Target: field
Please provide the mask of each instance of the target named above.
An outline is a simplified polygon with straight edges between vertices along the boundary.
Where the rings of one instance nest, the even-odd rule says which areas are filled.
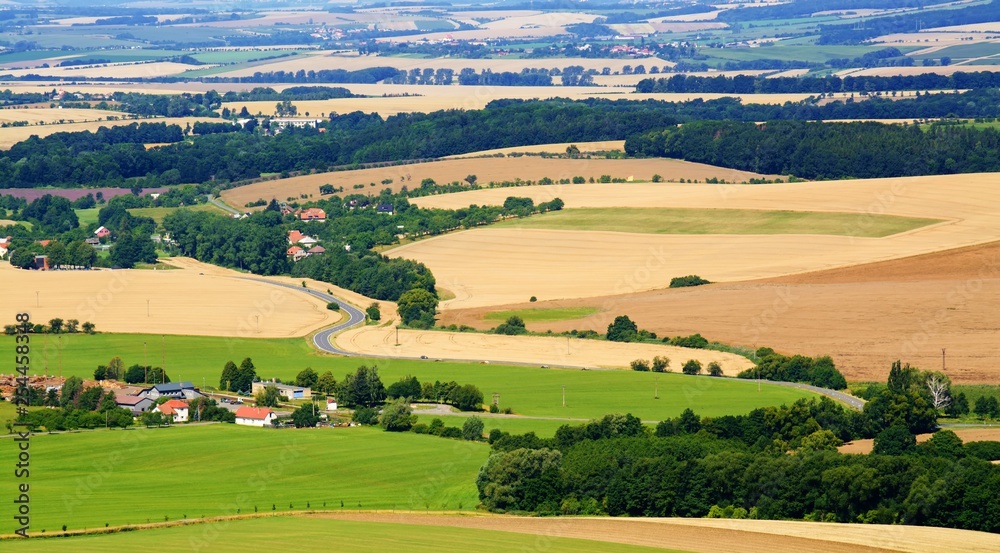
[[[688,406],[707,416],[744,413],[756,407],[786,403],[815,395],[801,390],[765,385],[760,393],[752,381],[678,375],[680,365],[690,358],[706,359],[713,354],[723,361],[736,357],[717,352],[671,348],[664,346],[637,346],[625,362],[647,353],[642,348],[655,348],[671,357],[672,373],[658,375],[624,370],[542,369],[538,367],[407,359],[381,359],[320,355],[304,339],[231,339],[185,336],[131,334],[65,335],[60,338],[47,336],[33,341],[31,374],[57,374],[90,378],[96,366],[106,364],[112,356],[119,355],[127,366],[134,364],[164,365],[173,381],[187,380],[199,385],[216,386],[225,363],[251,357],[261,378],[293,380],[298,372],[309,366],[320,374],[328,370],[339,380],[362,364],[378,366],[382,381],[388,385],[410,374],[422,381],[442,380],[476,384],[489,402],[492,393],[501,393],[501,407],[511,407],[518,416],[589,420],[609,413],[630,412],[650,422],[679,415]],[[622,344],[576,339],[570,343],[570,359],[585,352],[585,344],[627,346]],[[554,359],[565,353],[567,339],[556,339],[564,351],[547,352]],[[5,351],[10,351],[14,339],[0,335]],[[566,385],[567,403],[562,407],[560,390]],[[658,389],[660,400],[652,397]],[[448,333],[436,333],[447,338]]]
[[[127,125],[135,123],[154,123],[177,124],[183,127],[187,124],[192,124],[198,121],[211,120],[206,118],[156,118],[152,119],[122,119],[111,121],[91,121],[87,122],[37,125],[22,127],[14,127],[0,128],[0,148],[6,149],[33,136],[45,137],[58,132],[70,132],[95,131],[101,127],[107,127]],[[11,120],[19,120],[20,112],[26,110],[11,110]],[[93,110],[78,110],[90,113],[104,113]],[[122,117],[126,115],[118,112],[112,112],[117,117]],[[150,93],[147,89],[144,93]]]
[[[300,431],[278,431],[232,425],[217,425],[121,431],[95,431],[58,435],[36,434],[31,441],[33,478],[31,482],[32,531],[55,531],[65,524],[71,529],[77,529],[191,518],[271,511],[301,510],[330,508],[367,509],[473,510],[477,502],[474,476],[488,454],[488,445],[412,434],[395,434],[369,428],[329,428]],[[14,479],[3,480],[4,496],[12,497]],[[181,488],[174,493],[165,493],[164,484],[170,482]],[[2,510],[9,521],[13,503]],[[139,497],[143,501],[122,501],[126,497]]]
[[[222,192],[222,200],[231,206],[239,208],[257,200],[275,198],[282,201],[289,197],[297,198],[302,194],[309,194],[318,200],[320,185],[327,184],[345,188],[341,195],[361,192],[353,188],[356,184],[364,185],[364,193],[377,194],[387,186],[380,184],[385,178],[394,180],[388,187],[398,192],[403,186],[415,189],[424,178],[430,178],[441,184],[462,180],[470,174],[477,174],[480,187],[492,181],[538,180],[545,177],[556,180],[578,176],[598,178],[603,175],[640,180],[651,180],[655,173],[668,180],[716,178],[739,182],[765,176],[753,173],[669,159],[555,159],[530,156],[482,159],[476,158],[453,159],[417,164],[325,173],[267,181],[229,189]],[[540,190],[524,188],[498,188],[491,192],[499,198],[500,205],[507,196],[535,195],[541,198],[547,191],[558,192],[557,197],[571,186],[547,186]],[[463,204],[465,196],[461,194],[434,196],[435,201],[444,202],[447,206],[468,207],[475,199]],[[417,198],[411,201],[419,204],[426,200]]]
[[[128,115],[121,112],[105,110],[76,108],[42,108],[33,107],[29,108],[0,109],[0,122],[6,122],[27,121],[29,125],[41,125],[95,121],[105,121],[107,117],[122,117]]]
[[[533,365],[550,365],[586,368],[628,367],[630,362],[638,358],[651,359],[655,356],[664,355],[674,360],[675,369],[689,359],[697,359],[704,365],[718,361],[726,375],[734,375],[752,366],[748,359],[734,354],[705,350],[678,348],[660,344],[628,343],[561,337],[531,336],[511,336],[471,333],[407,330],[396,331],[393,327],[368,327],[351,329],[335,337],[334,342],[343,349],[368,356],[399,356],[416,357],[424,355],[432,359],[442,358],[494,363],[521,363]]]
[[[624,151],[624,140],[610,141],[550,144],[545,144],[504,148],[447,156],[443,159],[453,159],[494,156],[498,154],[508,155],[514,153],[532,153],[539,154],[544,153],[565,155],[567,147],[575,145],[582,154],[611,151]]]
[[[1000,428],[987,428],[947,428],[952,431],[965,443],[976,441],[1000,441]],[[871,454],[874,445],[872,439],[859,439],[842,445],[838,449],[841,453],[858,454]],[[920,434],[915,437],[918,443],[925,442],[931,438],[934,434]]]
[[[3,262],[0,266],[0,274],[7,288],[14,291],[0,309],[0,320],[13,322],[15,313],[28,309],[34,321],[45,322],[54,317],[94,322],[100,332],[143,332],[151,334],[180,334],[243,337],[278,337],[301,336],[339,320],[340,315],[326,309],[324,303],[307,295],[243,278],[234,271],[214,273],[196,269],[163,271],[147,270],[109,270],[37,272],[18,270]]]
[[[209,211],[219,213],[222,211],[212,205],[207,203],[187,207],[179,208],[162,207],[140,208],[129,209],[128,212],[135,216],[148,217],[153,219],[157,224],[161,223],[165,217],[181,209],[185,209],[195,211]]]
[[[525,309],[509,311],[499,311],[490,313],[484,318],[488,320],[502,321],[507,320],[509,317],[516,316],[527,322],[553,321],[562,320],[573,320],[582,318],[592,314],[597,313],[595,309],[580,308],[576,309]]]
[[[519,188],[516,195],[531,197],[537,202],[560,197],[568,208],[646,207],[743,209],[840,212],[856,214],[839,236],[803,235],[629,235],[626,241],[621,233],[582,231],[500,228],[480,228],[412,243],[386,252],[389,256],[413,258],[428,265],[445,288],[455,293],[457,298],[441,304],[444,309],[493,306],[521,302],[533,295],[542,300],[618,295],[664,288],[672,277],[696,274],[715,282],[768,278],[922,254],[1000,239],[1000,220],[990,207],[1000,200],[989,174],[965,175],[958,182],[950,176],[745,186],[672,184],[566,185]],[[943,219],[948,222],[882,238],[864,238],[862,234],[876,225],[874,214]],[[414,199],[422,207],[448,207],[502,203],[509,190],[491,189]],[[504,259],[504,271],[495,271],[495,259]],[[521,275],[517,280],[508,277],[509,272]]]
[[[857,215],[848,213],[776,211],[714,209],[626,208],[576,208],[500,223],[500,227],[531,229],[606,231],[645,234],[803,234],[846,235],[879,238],[942,222],[934,219],[921,219],[887,216],[873,216],[873,222],[859,233],[851,231]]]
[[[96,78],[104,77],[113,78],[154,78],[182,73],[195,67],[190,65],[172,62],[141,62],[137,63],[122,63],[43,68],[39,67],[15,70],[5,70],[3,74],[18,77],[33,74],[56,79],[63,78],[83,77]]]
[[[215,522],[205,525],[146,530],[126,533],[75,538],[71,540],[38,540],[9,545],[11,551],[42,551],[49,552],[72,551],[76,553],[101,553],[111,550],[146,548],[150,543],[211,544],[211,550],[222,553],[246,551],[248,543],[269,550],[280,550],[288,546],[288,535],[295,535],[295,547],[308,550],[324,550],[335,540],[339,549],[362,553],[378,553],[391,550],[404,550],[415,553],[462,553],[468,551],[470,544],[475,544],[476,551],[502,553],[514,550],[529,550],[537,545],[539,539],[530,533],[451,527],[444,518],[441,526],[401,524],[390,521],[343,520],[322,516],[281,516],[281,517]],[[545,538],[545,550],[554,553],[628,553],[661,552],[665,549],[610,543],[604,539]]]
[[[47,194],[63,197],[73,201],[88,195],[102,194],[105,200],[122,195],[131,194],[130,189],[126,188],[0,188],[0,195],[12,195],[26,200],[30,202]],[[170,188],[161,187],[157,188],[142,188],[142,194],[159,193],[166,192]],[[93,216],[97,218],[96,211]]]

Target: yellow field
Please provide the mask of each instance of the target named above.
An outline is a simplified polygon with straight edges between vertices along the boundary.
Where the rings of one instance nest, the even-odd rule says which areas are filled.
[[[97,78],[101,77],[122,78],[134,77],[139,78],[158,77],[178,74],[193,68],[195,66],[172,62],[153,62],[149,63],[131,63],[109,64],[94,66],[79,66],[21,69],[6,72],[13,76],[20,76],[31,74],[59,78],[80,77]],[[210,66],[198,66],[199,70]]]
[[[0,277],[8,290],[7,299],[0,308],[0,320],[13,322],[15,313],[27,310],[35,322],[45,322],[55,317],[95,322],[98,331],[238,337],[285,337],[304,336],[317,329],[337,322],[341,315],[325,308],[325,303],[308,295],[243,278],[243,274],[179,258],[176,263],[182,270],[161,270],[24,271],[0,262]]]
[[[582,154],[610,151],[624,151],[624,140],[610,141],[568,143],[548,144],[502,148],[452,156],[447,156],[443,159],[451,159],[474,158],[499,154],[524,153],[538,153],[565,154],[567,148],[572,145],[576,146]]]
[[[978,72],[983,71],[988,72],[995,71],[997,66],[987,65],[975,65],[971,64],[967,65],[935,66],[925,67],[921,66],[903,67],[887,67],[863,69],[849,72],[851,76],[893,76],[900,75],[905,76],[926,74],[930,73],[944,75],[950,75],[957,72]]]
[[[69,108],[65,109],[32,107],[30,108],[8,108],[0,109],[0,122],[26,121],[31,125],[47,124],[63,122],[69,123],[106,120],[107,117],[124,117],[129,114],[114,111],[93,109]]]
[[[681,363],[688,359],[696,359],[706,366],[711,362],[718,362],[727,376],[733,376],[753,365],[751,361],[738,355],[708,350],[682,348],[664,345],[610,342],[593,340],[572,340],[562,337],[518,336],[400,329],[397,336],[396,328],[389,326],[363,326],[343,333],[335,337],[336,345],[342,349],[364,355],[417,357],[425,355],[430,358],[466,359],[472,361],[506,362],[556,365],[593,368],[626,367],[637,358],[651,359],[655,356],[666,356]]]
[[[517,195],[532,197],[537,201],[560,197],[568,207],[644,207],[768,209],[857,213],[856,234],[846,227],[844,236],[814,235],[644,235],[603,232],[494,228],[476,229],[416,242],[388,251],[387,256],[411,258],[429,265],[441,285],[457,295],[441,305],[445,309],[518,303],[533,295],[542,300],[624,294],[667,287],[671,277],[696,274],[715,282],[766,278],[916,255],[1000,239],[1000,191],[995,189],[996,175],[987,174],[749,186],[653,184],[550,186],[517,189]],[[870,223],[866,213],[935,218],[949,221],[884,238],[854,237]],[[500,204],[510,191],[493,189],[415,199],[414,203],[423,207]]]
[[[636,159],[618,160],[596,159],[547,159],[531,156],[516,158],[496,158],[486,159],[468,158],[380,168],[324,173],[262,182],[223,191],[222,198],[229,205],[238,208],[262,198],[284,200],[289,197],[298,198],[300,194],[311,194],[315,200],[320,197],[319,186],[326,184],[345,188],[341,195],[352,193],[378,194],[385,187],[380,181],[388,178],[394,180],[390,187],[396,192],[404,185],[410,188],[417,187],[424,178],[431,178],[440,184],[463,180],[468,174],[476,174],[480,185],[486,185],[491,181],[536,180],[546,177],[556,180],[578,176],[598,178],[605,174],[618,178],[632,177],[636,180],[650,180],[657,172],[666,179],[704,179],[714,177],[731,181],[745,181],[762,175],[683,161],[660,159]],[[521,190],[531,194],[545,194],[545,190],[560,191],[565,187],[544,187],[542,191],[525,188],[511,188],[497,189],[505,198],[510,195],[521,195]],[[460,195],[447,195],[436,198],[464,198]],[[366,185],[363,189],[353,189],[354,184]],[[513,148],[520,151],[524,148]]]
[[[346,513],[313,515],[325,518],[433,526],[445,526],[524,533],[553,538],[575,538],[702,553],[770,553],[775,551],[803,553],[935,553],[942,551],[961,551],[973,553],[985,553],[1000,550],[1000,538],[995,534],[954,529],[897,525],[843,524],[785,521],[720,519],[644,518],[588,518],[430,515],[406,513]]]
[[[95,131],[102,126],[107,127],[126,125],[145,122],[156,123],[177,124],[183,126],[189,123],[193,124],[198,121],[218,121],[218,119],[198,118],[153,118],[151,119],[128,119],[112,121],[94,121],[82,123],[72,123],[0,128],[0,148],[5,149],[34,135],[44,137],[59,132],[70,132]],[[126,115],[118,112],[117,116]],[[0,116],[5,112],[0,111]]]

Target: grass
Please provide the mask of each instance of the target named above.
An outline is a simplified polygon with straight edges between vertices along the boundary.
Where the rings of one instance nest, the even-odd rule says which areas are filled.
[[[489,401],[493,392],[500,393],[500,407],[511,407],[516,414],[529,416],[592,419],[611,413],[630,412],[644,420],[654,421],[677,416],[688,406],[704,417],[745,413],[757,407],[782,405],[815,395],[798,389],[765,385],[758,394],[755,382],[724,378],[692,377],[674,373],[658,374],[616,370],[541,369],[537,367],[411,360],[352,358],[318,354],[305,339],[248,339],[177,336],[162,337],[153,335],[129,334],[64,335],[60,336],[33,340],[31,372],[52,374],[73,375],[92,378],[96,365],[106,365],[112,356],[119,355],[126,365],[139,364],[161,365],[164,357],[167,373],[173,381],[187,380],[197,385],[217,386],[223,366],[229,359],[238,364],[245,357],[252,358],[259,377],[292,380],[299,371],[309,366],[321,374],[328,369],[339,380],[362,364],[377,365],[383,382],[388,385],[407,375],[414,375],[422,382],[439,380],[475,384]],[[0,340],[2,351],[12,351],[13,337],[3,336]],[[674,359],[671,367],[678,368],[687,359]],[[567,405],[562,405],[562,387],[566,389]],[[654,399],[654,387],[658,387],[659,399]]]
[[[76,209],[74,210],[77,215],[81,227],[85,227],[91,224],[94,224],[98,222],[98,216],[101,208],[95,207],[96,208],[82,209]]]
[[[824,212],[748,210],[740,209],[615,208],[580,208],[557,211],[499,223],[495,226],[565,230],[582,230],[656,234],[808,234],[883,237],[940,222],[934,219],[912,218],[895,216]]]
[[[995,55],[1000,53],[1000,44],[992,42],[974,42],[976,43],[965,44],[952,46],[926,54],[919,54],[912,56],[915,60],[930,59],[938,59],[942,57],[950,57],[954,60],[960,60]]]
[[[36,434],[31,438],[31,530],[57,531],[65,523],[71,530],[192,518],[261,512],[318,509],[343,509],[473,510],[478,502],[474,478],[489,452],[488,445],[406,433],[387,433],[375,428],[329,428],[302,430],[275,430],[224,424],[204,426],[179,426],[159,429],[105,430],[55,435]],[[13,497],[15,478],[4,478],[0,490],[4,497]],[[12,509],[3,510],[8,520]]]
[[[220,210],[211,204],[205,204],[178,208],[166,207],[135,208],[127,210],[133,215],[152,218],[158,224],[162,223],[163,219],[167,216],[181,209],[188,209],[194,211],[206,211],[219,212]]]
[[[287,550],[292,542],[296,550],[319,551],[331,549],[331,543],[336,543],[337,550],[361,553],[380,553],[386,551],[405,551],[409,553],[464,553],[471,550],[486,553],[536,550],[541,542],[549,553],[618,553],[663,552],[667,550],[571,538],[545,537],[542,543],[536,535],[487,530],[375,522],[363,522],[296,516],[231,521],[217,524],[146,530],[135,532],[57,539],[22,541],[8,546],[11,550],[48,552],[101,553],[108,551],[140,550],[161,544],[172,543],[178,548],[183,544],[197,550],[196,544],[203,544],[212,551],[237,553],[251,549],[276,551]]]
[[[488,434],[494,428],[513,434],[523,434],[531,431],[542,437],[553,437],[557,429],[564,425],[579,425],[585,421],[578,421],[555,419],[539,419],[519,417],[491,417],[481,416],[484,423],[484,433]],[[468,417],[457,415],[420,415],[418,410],[414,410],[418,415],[418,423],[429,424],[433,419],[438,418],[444,422],[445,426],[461,428]]]
[[[527,309],[500,311],[488,313],[485,317],[486,320],[490,320],[505,321],[509,318],[515,316],[519,317],[526,322],[544,322],[568,320],[573,320],[583,318],[598,312],[600,309],[588,307],[581,307],[577,308],[549,308]]]

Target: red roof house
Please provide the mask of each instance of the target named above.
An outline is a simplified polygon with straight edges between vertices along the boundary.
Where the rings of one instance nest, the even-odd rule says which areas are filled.
[[[325,221],[326,217],[325,211],[319,208],[307,208],[309,209],[302,210],[299,215],[299,218],[304,221]]]
[[[104,227],[105,226],[100,226],[94,233],[98,238],[102,238],[107,237],[111,235],[111,231]]]
[[[245,407],[238,408],[235,414],[236,420],[236,424],[262,427],[266,425],[272,424],[277,415],[269,408]]]
[[[183,401],[175,399],[171,399],[155,408],[154,410],[158,411],[164,415],[172,418],[173,422],[186,422],[188,419],[189,404]]]

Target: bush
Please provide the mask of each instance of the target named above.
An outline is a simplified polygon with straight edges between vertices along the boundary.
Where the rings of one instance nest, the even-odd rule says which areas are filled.
[[[610,341],[625,342],[635,341],[637,337],[638,333],[637,325],[627,316],[619,316],[608,326],[607,333],[607,338]]]
[[[707,284],[711,284],[711,282],[696,275],[688,275],[688,276],[672,278],[669,285],[669,288],[674,288],[698,286]]]
[[[494,333],[505,335],[521,335],[527,333],[523,319],[517,316],[511,316],[503,323],[499,325],[494,329]]]
[[[481,410],[483,401],[483,394],[477,387],[471,384],[467,384],[456,388],[449,394],[448,401],[453,404],[459,409],[463,411],[477,411]]]
[[[646,372],[650,371],[650,365],[646,360],[640,359],[635,359],[630,364],[631,369],[635,371]]]
[[[678,336],[665,339],[669,344],[679,347],[683,347],[697,349],[705,349],[709,345],[709,341],[697,333],[689,336]]]
[[[364,425],[376,425],[379,421],[379,417],[378,410],[373,407],[361,407],[356,409],[352,417],[352,421]]]
[[[700,361],[692,359],[687,361],[682,368],[682,373],[690,375],[696,375],[701,373],[702,369],[702,365]]]
[[[529,302],[537,302],[537,297],[535,296],[531,296],[529,300]]]
[[[444,438],[456,438],[454,439],[462,438],[462,430],[457,427],[444,427],[439,435]]]
[[[366,309],[366,313],[370,321],[380,321],[381,317],[379,305],[377,303],[373,303]]]
[[[418,418],[413,414],[406,397],[401,397],[388,404],[383,411],[379,418],[379,425],[387,431],[397,432],[409,431]]]
[[[651,368],[653,372],[669,372],[670,359],[664,356],[657,356],[653,358]]]
[[[335,311],[339,311],[340,307],[338,303],[336,302],[329,302],[326,307],[328,310]]]
[[[719,363],[714,361],[708,364],[707,369],[709,376],[718,377],[723,376],[723,371]]]
[[[484,425],[483,420],[476,416],[472,416],[465,421],[462,428],[462,438],[471,441],[477,441],[481,440],[484,429]]]

